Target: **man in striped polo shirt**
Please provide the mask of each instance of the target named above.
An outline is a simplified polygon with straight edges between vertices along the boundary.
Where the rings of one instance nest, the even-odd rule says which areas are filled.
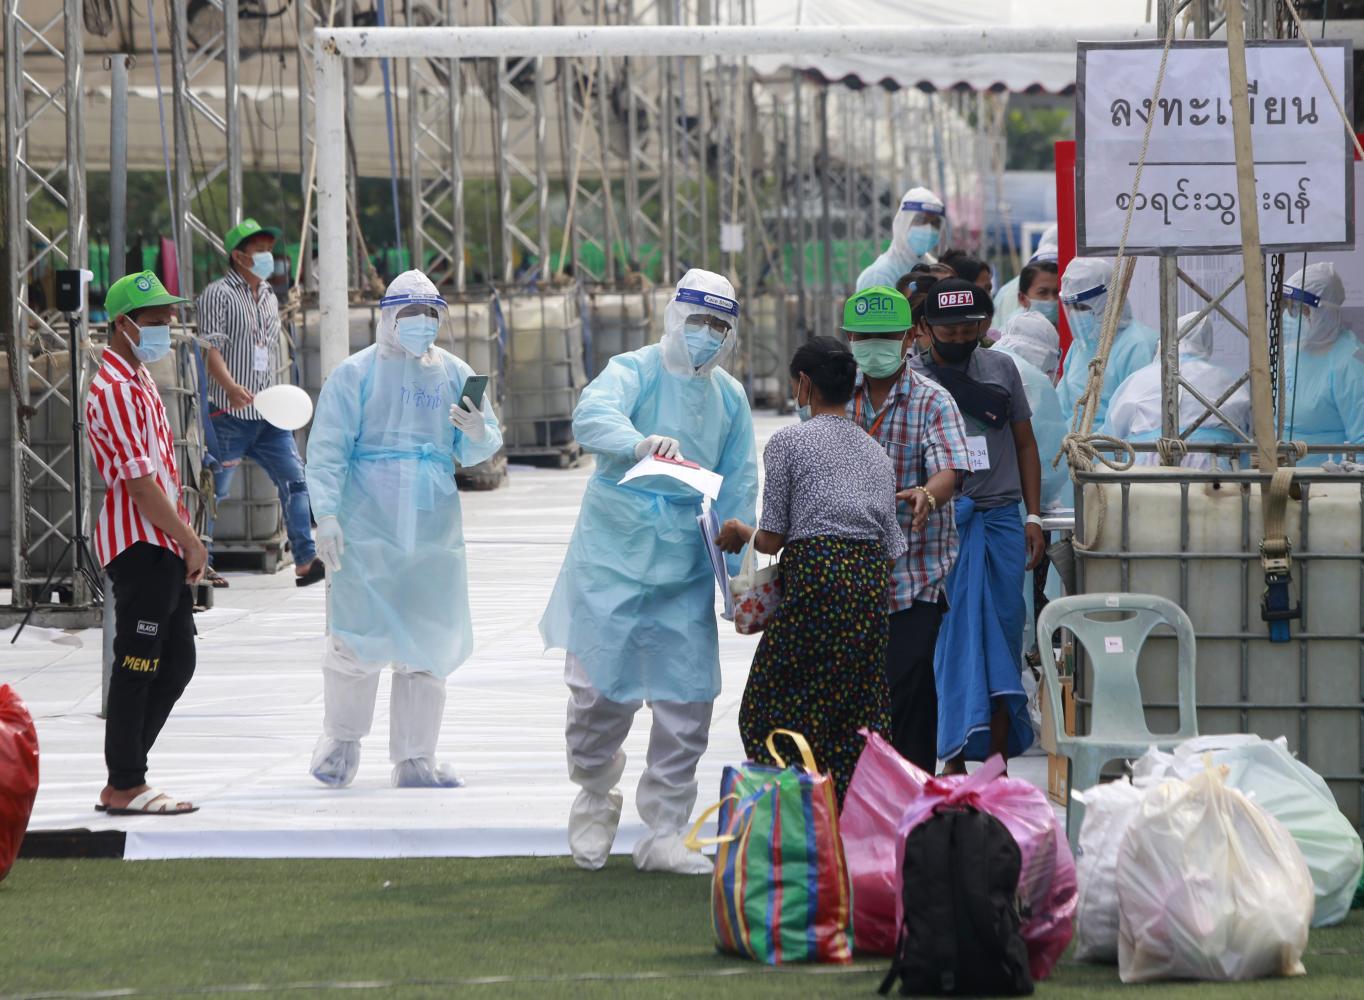
[[[219,504],[228,499],[233,475],[244,457],[254,461],[267,471],[278,491],[295,566],[297,586],[307,586],[324,578],[323,564],[317,557],[311,526],[310,501],[302,462],[292,433],[268,423],[253,406],[255,394],[279,382],[278,350],[281,332],[278,302],[268,282],[274,268],[273,248],[279,231],[263,228],[253,219],[246,219],[227,233],[223,243],[229,254],[229,273],[206,286],[197,302],[198,329],[208,347],[205,360],[209,376],[210,413],[217,444],[214,453],[222,467],[215,475],[215,491]],[[210,568],[207,579],[216,587],[228,584]],[[207,532],[211,540],[214,524],[210,522]]]
[[[169,294],[152,271],[120,278],[107,292],[106,307],[110,317],[109,343],[88,392],[85,413],[92,455],[108,488],[95,532],[96,554],[113,584],[115,621],[114,660],[109,689],[104,748],[109,777],[96,808],[114,815],[188,813],[197,808],[146,784],[147,754],[193,674],[196,662],[191,585],[203,576],[208,556],[204,545],[192,531],[182,498],[169,423],[157,389],[144,364],[154,363],[170,353],[170,326],[177,304],[187,300]]]

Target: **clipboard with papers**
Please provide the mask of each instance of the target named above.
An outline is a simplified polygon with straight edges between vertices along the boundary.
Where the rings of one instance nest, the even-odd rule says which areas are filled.
[[[723,552],[719,548],[717,540],[721,529],[721,523],[716,512],[708,506],[697,518],[698,523],[708,554],[717,585],[723,597],[724,605],[722,616],[726,621],[733,621],[735,610],[734,601],[729,584],[729,577]]]

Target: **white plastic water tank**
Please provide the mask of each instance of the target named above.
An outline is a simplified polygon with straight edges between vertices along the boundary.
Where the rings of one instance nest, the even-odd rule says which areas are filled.
[[[1307,485],[1302,501],[1289,500],[1285,524],[1293,546],[1293,600],[1301,600],[1304,617],[1291,623],[1293,642],[1272,644],[1259,610],[1265,581],[1258,553],[1262,532],[1261,491],[1234,483],[1142,482],[1160,471],[1135,469],[1120,476],[1130,484],[1125,502],[1118,483],[1086,484],[1083,501],[1084,536],[1095,551],[1157,558],[1128,558],[1125,582],[1120,558],[1076,552],[1083,592],[1125,591],[1163,595],[1182,604],[1198,635],[1196,674],[1201,733],[1249,731],[1268,739],[1285,735],[1293,752],[1329,780],[1343,810],[1358,825],[1364,765],[1361,726],[1364,614],[1362,607],[1361,486],[1358,478]],[[1148,702],[1175,702],[1174,640],[1155,636],[1148,640],[1140,666],[1144,698]],[[1174,711],[1148,709],[1147,717],[1153,733],[1174,729]],[[1101,494],[1107,505],[1100,526]],[[1244,558],[1207,558],[1214,553]],[[1181,510],[1187,490],[1187,518]]]

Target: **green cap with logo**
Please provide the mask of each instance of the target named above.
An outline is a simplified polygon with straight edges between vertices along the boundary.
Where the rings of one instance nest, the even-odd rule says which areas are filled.
[[[154,272],[149,270],[125,276],[114,283],[107,292],[105,299],[105,308],[111,320],[139,309],[188,302],[186,298],[173,295],[166,290]]]
[[[246,240],[253,236],[263,233],[278,241],[282,234],[280,230],[272,227],[263,227],[253,218],[247,218],[227,232],[223,240],[223,244],[227,253],[234,251]]]
[[[854,294],[845,302],[843,325],[843,331],[862,334],[899,333],[909,329],[912,325],[911,309],[905,296],[889,286],[872,286]]]

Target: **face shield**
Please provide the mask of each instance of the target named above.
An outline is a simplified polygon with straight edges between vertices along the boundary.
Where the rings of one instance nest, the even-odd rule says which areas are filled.
[[[727,358],[737,339],[739,308],[732,284],[721,275],[693,268],[685,274],[677,286],[674,297],[665,308],[663,346],[665,367],[672,373],[696,377],[706,377]]]
[[[1331,264],[1313,264],[1290,277],[1284,284],[1284,310],[1281,327],[1285,337],[1310,349],[1322,349],[1334,343],[1342,327],[1340,309],[1344,301],[1344,285]]]
[[[918,258],[930,253],[943,244],[946,233],[945,207],[940,198],[927,188],[915,187],[906,192],[893,222],[893,248],[903,255]]]
[[[380,303],[380,313],[377,339],[381,357],[422,357],[431,349],[446,312],[446,303],[428,277],[420,271],[412,270],[399,275],[392,281]]]
[[[1107,260],[1096,258],[1075,258],[1070,262],[1061,278],[1059,298],[1066,312],[1066,316],[1072,335],[1090,350],[1097,345],[1104,315],[1108,305],[1108,294],[1113,278],[1112,266]],[[1118,327],[1126,326],[1131,320],[1130,305],[1125,302]]]

